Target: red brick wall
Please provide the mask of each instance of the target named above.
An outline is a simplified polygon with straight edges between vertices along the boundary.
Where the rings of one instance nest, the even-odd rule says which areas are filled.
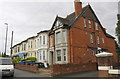
[[[15,64],[15,68],[25,70],[33,72],[38,72],[38,67],[35,65],[28,65],[24,64],[26,65],[22,64]]]
[[[97,70],[97,68],[96,63],[90,63],[86,64],[53,64],[51,68],[51,74],[54,75],[59,75],[73,73],[83,71],[88,71]]]
[[[88,23],[88,19],[85,20],[87,20],[86,24],[87,22],[87,27],[84,27],[84,18],[82,17],[78,19],[78,20],[70,29],[69,37],[71,37],[67,40],[69,40],[68,47],[70,47],[68,51],[69,51],[69,55],[72,55],[67,57],[72,57],[70,58],[72,63],[86,63],[93,62],[97,62],[96,59],[96,57],[91,55],[92,53],[92,49],[88,48],[88,46],[93,47],[98,46],[102,48],[108,49],[108,52],[115,54],[113,56],[113,60],[116,61],[116,56],[115,43],[114,39],[106,37],[106,36],[103,30],[99,24],[98,25],[98,32],[97,30],[96,35],[91,32],[95,32],[95,21],[92,21],[91,19],[92,24],[91,25],[92,28],[89,28]],[[90,34],[92,34],[94,39],[93,38],[94,42],[92,45],[90,42]],[[97,39],[96,36],[100,36],[99,37],[100,41],[100,44],[97,43]],[[102,42],[102,38],[104,38],[105,42],[105,43]]]

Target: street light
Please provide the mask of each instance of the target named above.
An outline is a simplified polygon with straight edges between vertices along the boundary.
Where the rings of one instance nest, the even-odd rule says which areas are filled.
[[[6,28],[6,32],[5,43],[5,52],[4,52],[6,56],[7,43],[7,39],[8,31],[8,23],[4,23],[7,27]]]

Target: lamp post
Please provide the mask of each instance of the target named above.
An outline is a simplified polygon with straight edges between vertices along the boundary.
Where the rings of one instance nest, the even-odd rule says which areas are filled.
[[[8,23],[4,23],[7,27],[6,28],[6,32],[5,43],[5,50],[4,54],[6,55],[7,44],[7,40],[8,30]]]

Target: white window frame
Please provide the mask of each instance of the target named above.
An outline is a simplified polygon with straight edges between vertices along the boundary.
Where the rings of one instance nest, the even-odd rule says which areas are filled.
[[[46,42],[45,41],[45,36],[43,36],[43,44],[44,46]]]
[[[43,60],[45,60],[45,50],[43,50]]]
[[[92,21],[88,20],[88,25],[90,29],[91,27],[91,22]]]
[[[42,45],[42,36],[39,37],[40,41],[39,39],[40,42],[40,45]]]
[[[103,45],[105,42],[103,37],[102,40]]]
[[[95,23],[95,29],[98,30],[98,23]]]
[[[42,53],[40,49],[39,54],[39,59],[42,60]]]
[[[84,27],[87,27],[86,23],[86,19],[84,17]]]
[[[97,36],[97,40],[98,44],[100,44],[100,40],[99,36]]]
[[[62,43],[61,42],[61,32],[60,31],[56,33],[56,44]],[[59,32],[60,35],[58,35]]]
[[[67,61],[67,50],[65,49],[63,49],[63,61]]]
[[[94,35],[90,34],[90,43],[94,43],[93,40],[93,36]]]
[[[66,31],[61,32],[63,33],[63,40],[61,41],[66,42],[66,38],[67,34],[66,36]]]
[[[57,61],[60,62],[62,61],[61,50],[57,50],[56,53],[57,51]],[[60,57],[60,61],[59,59]],[[59,51],[59,52],[58,53],[58,51]],[[59,57],[59,58],[58,59],[58,57]]]

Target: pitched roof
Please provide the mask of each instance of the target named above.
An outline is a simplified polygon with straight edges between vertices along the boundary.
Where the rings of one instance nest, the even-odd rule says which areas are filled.
[[[82,11],[77,18],[75,17],[75,12],[72,13],[68,15],[68,14],[66,18],[59,17],[58,16],[56,17],[55,21],[51,29],[54,27],[56,20],[59,20],[63,25],[65,25],[65,26],[63,26],[64,28],[69,28],[74,25],[74,24],[80,17],[85,17],[85,18],[91,19],[95,21],[100,24],[101,27],[104,33],[107,37],[115,39],[114,37],[107,33],[106,32],[102,26],[102,25],[97,17],[94,12],[90,5],[87,5],[87,6],[83,7]],[[68,25],[66,26],[66,25]]]

